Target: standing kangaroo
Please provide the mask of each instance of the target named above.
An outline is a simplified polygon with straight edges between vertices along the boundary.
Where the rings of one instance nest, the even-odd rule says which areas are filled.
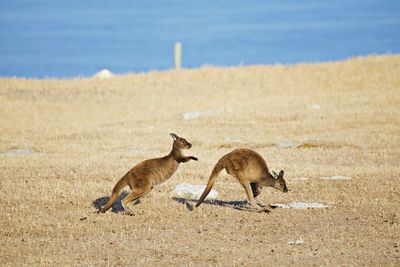
[[[137,200],[150,192],[153,187],[169,179],[176,171],[180,163],[189,161],[190,160],[199,160],[193,156],[184,156],[181,150],[184,149],[189,149],[193,146],[189,142],[173,133],[170,134],[174,141],[171,152],[165,157],[146,160],[136,165],[129,171],[117,182],[112,191],[112,194],[107,204],[100,209],[101,212],[106,212],[113,204],[117,198],[121,189],[128,185],[131,189],[131,193],[120,202],[126,212],[133,214],[131,208],[127,206],[130,202]]]
[[[220,172],[224,169],[231,175],[237,178],[239,182],[245,189],[249,203],[252,207],[260,211],[269,212],[269,209],[256,200],[255,199],[260,193],[261,188],[264,186],[269,186],[287,193],[288,191],[285,180],[283,179],[284,171],[281,170],[278,176],[274,171],[271,175],[265,161],[256,151],[248,149],[236,149],[222,157],[215,166],[210,176],[209,180],[205,189],[197,203],[196,208],[202,203],[210,191],[216,180]]]

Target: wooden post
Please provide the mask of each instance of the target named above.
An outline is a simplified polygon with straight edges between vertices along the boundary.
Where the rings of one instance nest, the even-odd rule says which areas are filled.
[[[180,69],[181,67],[181,44],[182,43],[179,42],[175,43],[174,55],[175,69]]]

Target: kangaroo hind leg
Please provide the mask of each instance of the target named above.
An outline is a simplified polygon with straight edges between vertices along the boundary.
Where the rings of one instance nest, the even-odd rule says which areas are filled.
[[[118,197],[119,193],[127,184],[127,180],[123,178],[120,179],[114,187],[112,191],[112,193],[106,205],[105,205],[98,210],[103,213],[110,209]]]
[[[245,190],[247,195],[248,201],[251,207],[256,210],[260,212],[269,212],[270,210],[264,206],[259,203],[259,202],[255,200],[250,182],[246,181],[242,183],[241,183]]]
[[[113,204],[117,198],[119,192],[112,192],[112,194],[108,201],[104,206],[99,209],[99,212],[104,213],[109,209],[110,209]]]
[[[125,211],[129,214],[133,215],[134,214],[133,210],[127,205],[139,199],[145,195],[150,191],[150,189],[146,190],[136,189],[138,188],[132,188],[132,192],[126,197],[121,201],[121,203]]]
[[[120,202],[123,207],[125,212],[132,215],[134,214],[132,209],[128,206],[128,202],[129,203],[133,201],[137,200],[143,195],[139,194],[135,193],[136,192],[132,192]]]

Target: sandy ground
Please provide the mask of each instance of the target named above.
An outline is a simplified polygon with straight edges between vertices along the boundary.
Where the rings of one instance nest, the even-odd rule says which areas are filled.
[[[111,266],[334,266],[342,265],[400,266],[400,56],[373,56],[332,63],[221,68],[207,67],[198,69],[123,75],[104,80],[98,78],[62,80],[0,79],[0,207],[2,211],[0,234],[0,266],[76,266],[80,265]],[[246,203],[245,192],[236,180],[225,173],[221,174],[214,187],[220,194],[217,202],[207,202],[191,211],[186,207],[190,200],[173,198],[172,190],[179,183],[205,184],[214,165],[222,155],[238,147],[250,147],[264,156],[271,170],[283,169],[289,190],[287,194],[265,187],[258,199],[265,203],[315,202],[330,206],[322,209],[275,209],[269,214],[240,210]],[[175,132],[194,144],[187,154],[197,156],[200,161],[182,164],[170,180],[156,188],[135,207],[135,216],[123,215],[119,202],[106,214],[96,214],[96,207],[105,202],[117,180],[134,165],[145,159],[163,156],[170,152],[172,141],[169,132]],[[328,180],[321,177],[346,176],[352,179]],[[189,112],[198,112],[193,118],[183,115]]]

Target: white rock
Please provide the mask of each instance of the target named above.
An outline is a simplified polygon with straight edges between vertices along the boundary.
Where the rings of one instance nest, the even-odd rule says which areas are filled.
[[[313,110],[318,110],[322,107],[318,104],[309,104],[308,107],[309,108]]]
[[[227,112],[231,111],[229,109],[221,108],[222,109],[211,110],[199,112],[200,111],[188,112],[187,112],[182,115],[182,119],[186,120],[190,120],[202,117],[206,117],[214,115],[220,113]]]
[[[303,209],[307,209],[324,208],[328,208],[329,206],[320,203],[312,202],[291,202],[287,204],[271,204],[272,207],[281,208],[286,208]]]
[[[299,245],[304,244],[304,241],[302,240],[291,240],[293,241],[289,241],[288,244],[293,245]]]
[[[178,184],[173,191],[173,195],[176,197],[181,198],[198,200],[203,192],[206,186],[204,185],[196,185],[184,183],[182,184]],[[206,199],[217,199],[217,198],[219,194],[217,191],[212,189],[207,196]]]
[[[101,70],[94,75],[93,77],[98,78],[101,80],[104,80],[112,78],[115,75],[113,74],[112,74],[110,70],[106,69],[103,69]]]
[[[278,142],[276,145],[277,147],[282,148],[295,148],[299,147],[302,143],[298,142],[295,142],[290,140],[285,140]]]
[[[197,118],[201,116],[201,113],[199,112],[186,112],[188,113],[184,113],[182,116],[183,119],[185,120],[189,120]]]

